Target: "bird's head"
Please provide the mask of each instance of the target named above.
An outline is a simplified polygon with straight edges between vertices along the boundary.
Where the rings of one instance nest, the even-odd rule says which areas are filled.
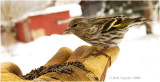
[[[84,18],[76,18],[72,20],[71,20],[68,25],[64,33],[72,33],[76,35],[78,34],[82,34],[84,30],[85,31],[87,27],[87,20]]]

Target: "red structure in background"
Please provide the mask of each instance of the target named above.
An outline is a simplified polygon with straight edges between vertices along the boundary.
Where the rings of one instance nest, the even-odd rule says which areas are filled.
[[[54,13],[42,15],[35,16],[31,16],[24,20],[16,24],[16,27],[15,25],[17,32],[17,39],[22,42],[28,42],[33,40],[41,36],[55,34],[63,34],[63,33],[67,26],[67,23],[57,24],[57,22],[62,20],[66,20],[70,18],[69,11],[64,11],[62,12]]]

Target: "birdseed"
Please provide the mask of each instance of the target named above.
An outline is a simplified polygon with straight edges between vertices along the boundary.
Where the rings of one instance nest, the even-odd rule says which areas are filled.
[[[67,67],[70,66],[75,66],[87,72],[91,72],[89,70],[85,68],[83,64],[80,62],[67,62],[65,63],[57,64],[46,67],[42,66],[38,68],[33,70],[29,73],[25,75],[21,76],[21,78],[28,80],[32,80],[39,77],[40,76],[51,72],[55,72],[59,74],[64,73],[71,75],[73,75],[71,74],[75,71],[72,69]]]

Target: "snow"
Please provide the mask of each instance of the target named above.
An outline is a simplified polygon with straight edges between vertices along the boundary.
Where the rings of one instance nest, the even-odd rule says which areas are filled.
[[[117,59],[108,70],[107,73],[106,81],[111,82],[160,82],[160,77],[159,79],[160,73],[160,63],[159,65],[160,59],[160,51],[159,53],[160,45],[160,31],[160,27],[159,29],[160,24],[156,24],[158,25],[155,25],[153,31],[154,31],[154,35],[145,35],[145,29],[143,25],[140,29],[135,28],[131,28],[127,34],[126,35],[122,42],[119,46],[120,46],[120,53]]]
[[[156,23],[154,23],[154,30],[153,28],[154,34],[152,35],[146,35],[145,32],[145,28],[143,25],[138,28],[131,28],[122,41],[120,45],[119,43],[120,50],[119,57],[118,55],[117,59],[108,70],[107,73],[105,82],[156,82],[160,82],[160,77],[159,79],[160,73],[160,63],[159,65],[160,59],[160,51],[159,53],[160,45],[160,27],[159,29],[160,24]],[[0,58],[0,62],[4,62],[7,61],[12,62],[18,65],[24,74],[25,74],[31,71],[32,69],[37,68],[43,65],[62,47],[68,47],[72,49],[73,50],[79,46],[84,45],[89,45],[89,44],[81,40],[77,37],[71,34],[65,35],[60,35],[52,34],[54,35],[41,37],[36,40],[32,42],[26,43],[19,43],[7,47],[1,46]]]
[[[0,62],[11,62],[15,63],[20,67],[23,72],[23,74],[29,73],[31,70],[32,69],[37,68],[45,64],[61,47],[67,47],[73,50],[79,46],[84,45],[89,45],[89,44],[81,40],[77,37],[73,35],[58,35],[54,34],[50,36],[45,36],[41,37],[34,41],[29,43],[18,43],[14,45],[12,45],[6,48],[6,47],[1,46]]]

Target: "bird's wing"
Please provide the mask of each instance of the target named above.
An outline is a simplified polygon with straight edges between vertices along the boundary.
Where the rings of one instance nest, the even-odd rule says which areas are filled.
[[[108,31],[111,27],[112,29],[113,25],[117,22],[117,19],[113,18],[110,20],[105,22],[102,26],[102,31],[101,29],[102,33]]]
[[[116,16],[118,17],[114,17],[108,21],[106,21],[106,23],[102,26],[103,30],[102,28],[102,33],[107,31],[112,28],[118,28],[116,29],[120,28],[123,28],[128,26],[129,25],[136,23],[142,23],[146,21],[146,19],[142,17],[133,18],[129,18],[122,16],[124,17],[120,16]]]
[[[90,18],[89,21],[91,26],[89,27],[91,27],[95,26],[101,30],[104,29],[102,30],[106,29],[110,29],[111,28],[109,27],[113,25],[111,23],[116,20],[112,19],[114,20],[110,20],[114,17],[93,17],[95,18]],[[110,23],[111,25],[109,25]],[[103,28],[104,27],[106,28]]]
[[[121,27],[125,27],[131,24],[141,22],[139,23],[147,21],[146,20],[146,19],[142,17],[139,17],[135,18],[124,18],[121,22],[114,25],[112,26],[117,28],[118,26],[118,28]],[[119,20],[118,18],[117,20]]]

